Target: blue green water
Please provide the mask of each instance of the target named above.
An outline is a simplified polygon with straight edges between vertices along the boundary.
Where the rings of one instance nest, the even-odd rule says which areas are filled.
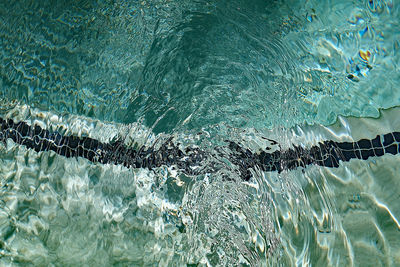
[[[265,1],[257,0],[229,1],[175,0],[129,1],[24,1],[0,1],[0,115],[34,121],[49,126],[59,123],[68,131],[112,139],[116,133],[151,143],[157,134],[172,135],[181,142],[207,147],[227,138],[238,140],[254,150],[262,147],[260,136],[272,136],[283,146],[293,143],[312,143],[322,137],[352,138],[365,132],[373,137],[384,129],[393,130],[400,127],[393,124],[397,109],[384,117],[380,110],[400,106],[400,23],[399,4],[396,0],[334,1]],[[234,167],[221,160],[224,170],[217,175],[188,178],[164,168],[155,173],[118,167],[93,165],[81,160],[67,160],[50,153],[35,153],[11,145],[1,151],[0,262],[12,265],[60,265],[182,266],[188,264],[219,266],[231,265],[312,266],[365,266],[377,259],[376,266],[400,265],[398,223],[399,217],[397,156],[349,165],[332,171],[315,168],[281,175],[258,173],[253,185],[223,182],[218,175],[234,175]],[[333,126],[339,115],[346,116],[340,127]]]
[[[80,114],[104,120],[131,123],[143,118],[146,125],[152,126],[158,117],[165,115],[155,128],[156,132],[169,132],[180,127],[189,116],[185,129],[199,129],[216,123],[225,122],[236,127],[274,127],[278,125],[291,126],[305,122],[329,124],[335,121],[337,115],[377,116],[377,108],[399,105],[400,97],[396,83],[399,79],[397,68],[399,61],[398,9],[393,1],[323,1],[148,1],[47,1],[42,3],[33,1],[4,1],[1,5],[1,52],[2,97],[19,100],[41,109]],[[368,62],[359,56],[360,51],[371,54]],[[355,74],[357,82],[347,79],[348,74]]]

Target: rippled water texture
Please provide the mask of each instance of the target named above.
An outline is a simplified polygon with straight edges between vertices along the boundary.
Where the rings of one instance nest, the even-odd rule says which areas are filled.
[[[250,181],[243,181],[225,143],[230,139],[253,152],[264,150],[272,143],[277,150],[299,145],[309,147],[325,140],[352,141],[400,130],[400,71],[400,25],[399,2],[395,0],[281,1],[242,0],[220,1],[187,0],[117,1],[0,1],[0,117],[21,121],[67,135],[87,136],[105,142],[120,140],[135,148],[157,146],[164,140],[170,139],[183,147],[196,147],[205,151],[209,157],[199,168],[212,168],[213,172],[189,175],[176,168],[164,166],[151,170],[88,162],[82,158],[66,158],[49,151],[39,153],[8,140],[0,146],[0,265],[77,266],[241,266],[400,266],[400,197],[399,154],[346,162],[334,169],[316,166],[279,173],[253,169]]]
[[[184,124],[190,129],[197,129],[223,121],[233,126],[262,128],[280,125],[290,126],[302,122],[332,124],[338,115],[377,116],[379,107],[389,107],[399,104],[400,93],[397,86],[399,57],[398,6],[392,1],[251,1],[73,1],[1,1],[1,57],[2,97],[16,98],[38,108],[81,114],[102,119],[129,123],[144,118],[146,126],[153,126],[157,119],[164,116],[155,127],[156,131],[171,131]]]

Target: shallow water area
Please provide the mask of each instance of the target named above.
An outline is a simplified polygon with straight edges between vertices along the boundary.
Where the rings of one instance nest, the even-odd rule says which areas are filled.
[[[399,9],[397,1],[240,1],[52,1],[42,2],[25,0],[0,3],[0,233],[0,265],[75,266],[347,266],[399,266],[400,262],[399,149],[400,124],[399,49]],[[339,147],[352,145],[350,150]]]

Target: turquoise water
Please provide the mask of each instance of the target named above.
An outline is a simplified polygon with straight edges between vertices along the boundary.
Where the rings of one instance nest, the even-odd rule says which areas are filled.
[[[265,148],[265,137],[276,140],[282,148],[294,144],[310,145],[322,140],[357,140],[400,129],[397,119],[400,102],[399,71],[400,57],[399,2],[393,1],[170,1],[0,1],[0,80],[1,116],[26,121],[69,134],[77,134],[109,141],[119,136],[148,145],[170,136],[183,145],[196,145],[206,150],[229,139],[237,141],[254,151]],[[83,159],[67,159],[50,152],[35,152],[9,142],[0,152],[0,248],[1,262],[6,265],[105,266],[183,266],[187,264],[202,266],[396,266],[400,265],[399,240],[399,155],[361,161],[350,161],[336,170],[314,166],[278,174],[255,171],[251,181],[244,183],[239,180],[235,167],[224,156],[216,155],[211,163],[220,165],[220,172],[189,177],[174,169],[163,167],[153,171],[90,163]]]

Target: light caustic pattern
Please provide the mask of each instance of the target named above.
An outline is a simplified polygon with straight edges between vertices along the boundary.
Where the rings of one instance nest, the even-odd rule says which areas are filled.
[[[251,152],[250,148],[240,149],[228,142],[225,147],[197,148],[197,160],[190,160],[191,154],[175,159],[166,160],[158,156],[148,161],[148,152],[160,155],[165,148],[161,136],[148,139],[148,133],[137,124],[128,139],[136,140],[135,145],[118,142],[112,134],[123,135],[124,130],[82,117],[71,116],[64,118],[31,110],[27,107],[15,106],[5,116],[15,115],[21,123],[14,123],[9,119],[1,121],[1,136],[4,143],[2,163],[4,213],[3,222],[3,260],[16,263],[23,261],[42,264],[58,261],[64,264],[75,264],[83,261],[92,264],[128,262],[132,264],[181,264],[185,262],[197,262],[214,265],[235,265],[238,257],[243,264],[275,263],[295,264],[294,260],[303,261],[350,264],[352,249],[352,241],[366,236],[354,234],[353,223],[357,222],[359,227],[374,227],[382,234],[370,236],[372,242],[381,242],[380,246],[393,248],[397,246],[385,235],[398,229],[396,217],[397,209],[389,200],[394,196],[374,187],[385,182],[396,183],[395,158],[389,156],[399,154],[399,135],[397,131],[373,137],[377,128],[387,131],[396,130],[390,124],[400,125],[397,108],[386,112],[377,120],[347,119],[329,129],[300,129],[300,134],[292,132],[278,134],[300,138],[312,148],[320,148],[314,166],[300,165],[293,166],[290,159],[303,161],[315,155],[302,146],[290,145],[274,152]],[[373,192],[360,191],[363,186],[353,177],[355,170],[366,170],[374,173],[373,180],[364,188]],[[361,249],[369,251],[378,260],[391,263],[391,254],[388,250],[381,252],[375,247],[369,248],[367,243],[361,243]],[[265,161],[260,165],[242,165],[247,161],[255,162],[254,155],[279,161],[283,170],[266,167],[275,165]],[[365,224],[355,220],[358,208],[371,213]],[[172,144],[180,137],[167,138],[172,155],[180,155],[175,150],[180,148]],[[318,174],[316,165],[339,168],[333,171],[325,169]],[[240,175],[240,169],[247,167],[252,177]],[[327,245],[332,254],[319,256]],[[190,146],[194,144],[194,137],[186,136]],[[143,258],[141,248],[151,252]],[[94,237],[77,240],[77,235]],[[23,242],[29,235],[35,242]],[[134,151],[126,154],[126,144]],[[108,242],[108,246],[94,246],[99,243]],[[35,127],[23,122],[27,118]],[[335,213],[339,209],[345,209],[341,215]],[[273,158],[277,151],[282,159]],[[384,160],[379,162],[377,157],[385,155]],[[379,211],[377,215],[371,212],[377,207]],[[352,219],[339,220],[343,215]],[[333,202],[343,202],[338,208]],[[381,201],[374,200],[376,192]],[[57,132],[66,129],[64,136]],[[277,145],[270,138],[269,145]],[[372,179],[364,174],[361,179]],[[213,155],[217,150],[226,152]],[[93,165],[89,161],[103,163]],[[308,254],[296,254],[305,250]],[[340,246],[336,239],[343,240]],[[138,242],[143,245],[131,246]],[[338,187],[333,193],[332,187]]]
[[[1,149],[0,261],[7,264],[66,265],[172,265],[193,264],[217,266],[235,265],[326,266],[399,265],[399,247],[398,168],[398,109],[380,110],[400,105],[399,72],[399,7],[396,1],[218,1],[108,1],[42,2],[26,0],[0,2],[0,55],[1,139],[3,143]],[[358,118],[342,118],[337,115],[353,116]]]

